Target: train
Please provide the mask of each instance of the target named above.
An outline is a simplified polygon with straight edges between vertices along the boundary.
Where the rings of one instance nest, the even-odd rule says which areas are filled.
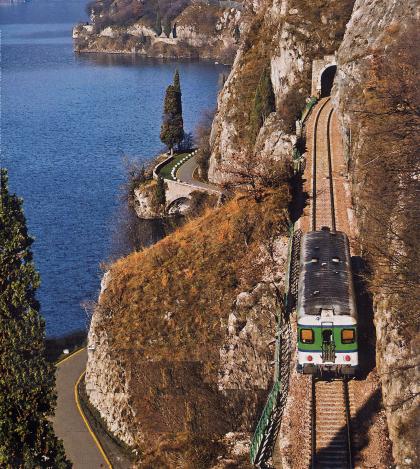
[[[343,232],[335,231],[323,226],[322,230],[307,232],[302,237],[300,255],[300,266],[298,290],[297,311],[298,358],[297,365],[298,372],[305,374],[318,375],[333,374],[339,376],[354,376],[358,370],[357,311],[351,265],[351,261],[348,236]]]

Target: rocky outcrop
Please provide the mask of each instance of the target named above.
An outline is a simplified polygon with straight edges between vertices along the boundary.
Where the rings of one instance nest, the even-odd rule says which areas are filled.
[[[416,174],[415,139],[414,127],[419,124],[414,110],[418,103],[415,64],[419,56],[415,54],[418,26],[418,2],[410,0],[404,2],[385,0],[358,0],[337,57],[338,70],[333,98],[339,114],[343,139],[345,143],[354,204],[358,222],[362,249],[372,271],[371,284],[376,332],[376,364],[382,384],[382,391],[395,462],[399,468],[418,468],[418,410],[419,405],[418,338],[414,329],[418,319],[418,305],[413,298],[415,287],[411,279],[418,271],[418,266],[412,260],[416,250],[416,235],[412,227],[417,218],[412,208]]]
[[[291,157],[290,150],[294,132],[294,120],[305,105],[305,99],[310,96],[312,60],[328,54],[334,54],[340,44],[346,24],[351,12],[353,0],[336,0],[328,2],[293,0],[272,0],[261,4],[260,8],[247,26],[248,30],[247,37],[240,47],[231,72],[219,97],[217,112],[213,125],[211,137],[212,149],[209,173],[209,179],[214,182],[221,182],[226,176],[225,168],[236,155],[251,152],[259,153],[262,148],[265,155],[280,159]],[[250,139],[250,118],[256,90],[262,71],[266,66],[270,68],[271,79],[276,101],[276,111],[266,119],[256,140]]]
[[[283,283],[287,244],[284,209],[279,208],[279,199],[259,205],[249,201],[232,202],[187,225],[143,252],[135,253],[114,263],[104,280],[101,295],[90,325],[86,389],[90,400],[110,429],[123,441],[142,454],[142,461],[150,467],[180,467],[171,458],[186,454],[183,458],[194,467],[224,469],[235,463],[244,468],[248,467],[248,444],[250,435],[272,382],[274,343],[278,302]],[[249,230],[257,230],[253,218],[273,217],[279,231],[269,258],[264,235],[257,233],[249,238]],[[182,449],[176,449],[184,437],[195,439]],[[191,449],[200,455],[211,454],[196,461]],[[259,261],[251,263],[257,254]]]
[[[117,361],[113,360],[111,349],[106,330],[102,325],[107,322],[106,312],[98,306],[93,314],[88,336],[88,358],[85,379],[87,394],[91,403],[98,411],[111,432],[128,445],[134,445],[135,441],[132,434],[129,430],[134,414],[129,401],[126,372]],[[112,277],[108,271],[104,276],[101,283],[101,291],[99,299],[99,306],[101,301],[101,297],[107,288]]]
[[[141,18],[135,22],[127,20],[127,25],[120,23],[103,26],[103,17],[92,15],[92,24],[85,25],[81,24],[76,26],[73,31],[74,47],[77,52],[94,52],[129,53],[152,57],[179,58],[197,58],[218,60],[223,63],[231,63],[238,47],[240,37],[243,31],[242,20],[244,13],[243,3],[234,2],[203,2],[197,1],[189,4],[176,16],[170,20],[170,30],[159,34],[151,24],[149,20]]]

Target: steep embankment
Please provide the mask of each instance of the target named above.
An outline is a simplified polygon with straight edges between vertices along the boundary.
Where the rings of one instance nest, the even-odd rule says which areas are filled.
[[[150,0],[140,2],[136,0],[99,0],[90,3],[88,8],[91,16],[91,23],[77,25],[73,32],[75,51],[83,52],[133,53],[149,57],[184,58],[201,58],[218,60],[224,63],[231,63],[237,50],[240,38],[244,30],[243,20],[246,15],[252,15],[252,9],[247,12],[247,2],[230,1],[218,2],[208,2],[181,0],[175,2]]]
[[[218,109],[212,131],[212,153],[210,162],[209,179],[214,182],[219,182],[227,177],[227,169],[239,155],[254,153],[263,157],[278,159],[290,157],[295,138],[294,133],[294,125],[296,118],[304,107],[306,98],[310,96],[312,60],[334,53],[340,45],[344,32],[346,23],[350,17],[354,0],[334,0],[327,2],[320,0],[307,1],[301,0],[273,0],[263,4],[257,14],[239,50],[231,73],[218,99]],[[253,128],[252,116],[255,105],[255,93],[263,70],[269,69],[275,97],[275,110],[266,118],[263,126],[260,130]]]
[[[371,273],[369,286],[373,296],[376,333],[376,362],[382,385],[383,397],[395,461],[398,467],[418,468],[419,400],[418,346],[419,306],[418,282],[420,261],[419,256],[418,228],[419,212],[417,199],[419,166],[418,157],[419,96],[416,66],[419,62],[418,3],[414,0],[400,2],[381,0],[358,0],[338,55],[338,73],[334,95],[334,100],[340,116],[342,133],[346,148],[354,206],[356,210],[363,258],[367,260]]]
[[[235,200],[186,225],[154,246],[140,253],[135,253],[114,263],[105,278],[99,303],[94,313],[89,335],[89,357],[86,378],[86,389],[92,403],[99,411],[109,427],[118,437],[140,452],[143,467],[214,467],[218,456],[247,467],[249,434],[258,418],[272,375],[276,304],[282,287],[286,248],[288,190],[285,185],[282,191],[269,195],[259,203],[247,199]],[[217,467],[227,467],[220,459]]]

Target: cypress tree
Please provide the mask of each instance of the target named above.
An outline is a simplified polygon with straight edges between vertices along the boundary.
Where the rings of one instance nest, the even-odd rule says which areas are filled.
[[[171,23],[169,18],[167,16],[164,20],[164,23],[163,30],[166,36],[169,38],[172,31]]]
[[[165,96],[164,105],[163,121],[160,134],[161,141],[168,146],[173,154],[173,149],[175,145],[179,145],[182,141],[184,137],[182,110],[182,96],[180,84],[179,72],[175,71],[174,80],[173,84],[168,86]]]
[[[174,87],[176,90],[180,95],[181,97],[181,92],[180,79],[179,72],[177,68],[174,75],[174,81],[173,83]],[[182,112],[182,103],[181,105],[181,114]]]
[[[159,205],[164,206],[166,205],[166,201],[165,186],[164,180],[162,177],[158,177],[156,189],[156,201]]]
[[[267,118],[270,113],[275,111],[275,97],[272,85],[269,67],[268,69],[267,67],[262,73],[257,87],[250,119],[253,138],[255,139],[266,118]]]
[[[22,200],[15,195],[9,193],[7,171],[1,168],[0,177],[0,467],[9,468],[55,468],[64,469],[72,467],[65,456],[62,443],[55,437],[49,417],[53,414],[56,398],[54,389],[55,383],[54,366],[46,362],[44,344],[45,324],[39,313],[39,305],[35,297],[36,290],[39,285],[39,277],[35,269],[32,257],[31,247],[33,240],[28,234],[22,207]]]
[[[159,9],[157,10],[155,26],[155,30],[158,36],[160,36],[162,33],[162,25],[160,13]]]

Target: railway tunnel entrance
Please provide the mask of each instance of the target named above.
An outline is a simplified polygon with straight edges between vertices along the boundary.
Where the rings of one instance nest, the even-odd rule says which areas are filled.
[[[331,65],[324,70],[321,76],[321,93],[320,98],[330,96],[337,68],[336,65]]]
[[[312,77],[311,96],[314,96],[318,98],[330,96],[333,83],[336,72],[336,59],[335,55],[327,55],[322,58],[317,59],[313,60],[312,65]]]

